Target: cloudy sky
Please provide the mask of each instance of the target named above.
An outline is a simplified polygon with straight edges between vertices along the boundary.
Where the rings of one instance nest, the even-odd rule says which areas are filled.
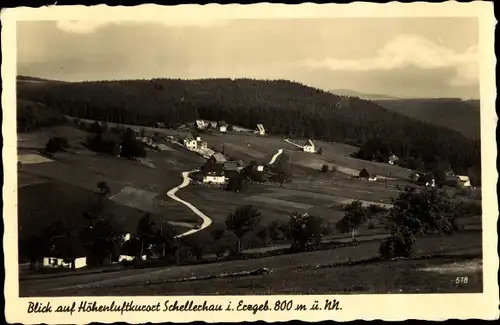
[[[479,98],[477,53],[478,47],[478,24],[476,18],[334,18],[332,19],[211,20],[182,23],[148,22],[108,23],[100,21],[44,21],[18,22],[17,34],[18,50],[18,74],[70,81],[89,80],[150,78],[156,77],[179,78],[246,77],[264,79],[289,79],[323,89],[348,89],[369,93],[408,97],[448,97]]]

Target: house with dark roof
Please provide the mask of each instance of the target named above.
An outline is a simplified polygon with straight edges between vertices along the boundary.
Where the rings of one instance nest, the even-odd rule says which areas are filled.
[[[266,131],[262,124],[257,124],[257,128],[254,132],[254,133],[262,135],[265,135],[266,133]]]
[[[224,121],[219,121],[217,124],[219,128],[219,131],[223,133],[227,132],[227,123]]]
[[[190,150],[197,149],[197,145],[198,143],[196,138],[193,134],[189,133],[187,136],[182,139],[184,146]]]
[[[41,260],[42,268],[68,268],[72,269],[81,268],[87,266],[87,255],[88,253],[83,244],[76,236],[58,236],[60,237],[53,238],[51,242],[51,246],[49,250]],[[34,262],[38,264],[39,260]]]
[[[304,144],[303,151],[305,152],[309,152],[313,153],[317,150],[315,150],[315,146],[313,142],[309,139],[305,145]]]

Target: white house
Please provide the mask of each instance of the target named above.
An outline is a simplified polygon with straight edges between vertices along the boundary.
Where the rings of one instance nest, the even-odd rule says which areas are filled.
[[[459,178],[460,185],[466,187],[470,187],[471,185],[470,180],[471,179],[467,176],[458,175],[457,177]]]
[[[204,120],[196,120],[196,126],[200,129],[204,129],[206,126]]]
[[[425,186],[426,185],[427,186],[434,187],[436,186],[435,179],[433,178],[432,177],[431,182],[426,182]]]
[[[262,124],[257,124],[257,130],[254,131],[254,133],[262,135],[265,135],[266,133],[265,129]]]
[[[369,177],[368,180],[368,181],[373,182],[377,181],[377,176],[371,176],[373,177]]]
[[[222,174],[223,175],[217,174],[214,175],[208,174],[203,176],[203,183],[208,184],[224,184],[226,181],[226,177]]]
[[[86,256],[81,256],[83,257],[76,257],[67,259],[59,257],[44,257],[43,260],[43,267],[46,268],[81,268],[87,266]]]
[[[128,261],[132,261],[137,258],[135,256],[125,255],[120,255],[118,259],[118,262]],[[141,258],[141,260],[146,260],[147,256],[145,255],[144,254]]]
[[[196,149],[197,147],[198,142],[197,141],[191,133],[184,138],[183,142],[184,146],[190,150]]]
[[[258,165],[257,167],[257,171],[262,172],[264,171],[264,166],[262,165]]]
[[[222,125],[219,127],[219,131],[223,133],[226,133],[227,131],[227,127],[226,125]]]
[[[399,158],[395,155],[391,155],[389,158],[389,159],[388,163],[392,165],[396,164],[395,163]]]
[[[305,145],[304,144],[303,151],[305,152],[309,152],[314,153],[315,151],[315,147],[314,143],[310,140],[309,139]]]

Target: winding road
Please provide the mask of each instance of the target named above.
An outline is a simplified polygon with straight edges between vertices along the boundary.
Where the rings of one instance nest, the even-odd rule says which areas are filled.
[[[191,229],[188,231],[178,235],[175,237],[184,237],[198,232],[208,227],[212,224],[212,220],[189,202],[183,200],[176,196],[177,191],[189,185],[190,181],[189,174],[198,170],[191,171],[186,171],[182,173],[183,180],[181,184],[173,188],[166,193],[172,199],[183,204],[189,208],[197,215],[203,220],[202,226],[196,229]],[[279,149],[277,153],[273,156],[269,163],[270,165],[274,163],[279,156],[283,153],[283,149]]]
[[[269,165],[272,165],[276,160],[283,152],[283,149],[279,149],[277,153],[273,156],[269,163]]]
[[[176,196],[176,192],[180,189],[186,187],[190,182],[189,174],[197,170],[192,171],[187,171],[182,173],[183,181],[181,184],[167,192],[167,195],[172,199],[183,204],[189,208],[197,215],[203,220],[202,226],[196,229],[192,229],[188,231],[176,236],[177,237],[184,237],[198,232],[208,227],[212,224],[212,220],[207,216],[190,203],[185,201],[181,199]]]

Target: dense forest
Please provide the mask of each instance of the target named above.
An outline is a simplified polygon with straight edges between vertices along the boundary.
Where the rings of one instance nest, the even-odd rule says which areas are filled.
[[[458,132],[416,120],[388,110],[373,102],[353,97],[338,96],[324,91],[286,80],[219,79],[187,80],[173,79],[154,79],[149,80],[100,81],[71,83],[59,82],[18,82],[18,98],[40,103],[60,113],[77,117],[101,120],[111,122],[153,126],[158,122],[164,122],[167,127],[174,127],[197,118],[212,120],[224,120],[228,123],[254,129],[257,123],[262,123],[271,134],[347,143],[362,147],[357,157],[371,160],[374,155],[394,153],[403,160],[422,160],[426,168],[432,168],[437,163],[449,163],[457,173],[465,173],[468,167],[480,165],[480,141],[468,139]]]
[[[480,139],[480,104],[479,100],[465,100],[449,98],[439,98],[435,99],[407,99],[385,100],[375,100],[376,103],[390,110],[413,118],[457,131],[472,139]]]

